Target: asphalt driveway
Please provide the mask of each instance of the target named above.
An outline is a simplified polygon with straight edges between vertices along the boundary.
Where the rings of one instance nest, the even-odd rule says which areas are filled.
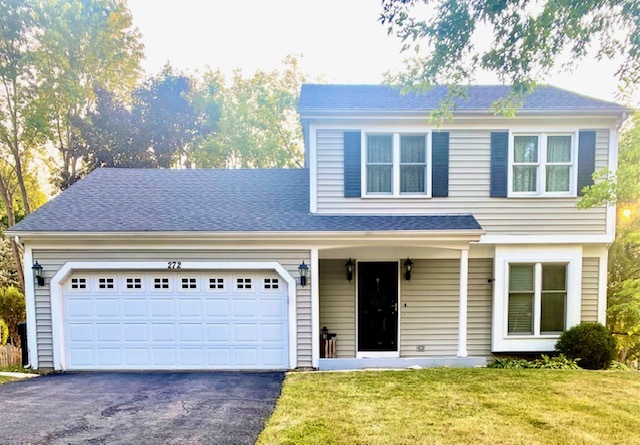
[[[284,373],[201,372],[189,373],[184,372],[110,373],[81,373],[54,374],[27,380],[7,383],[0,386],[0,443],[36,443],[67,444],[71,443],[114,444],[163,444],[168,443],[253,444],[271,412],[280,393]]]

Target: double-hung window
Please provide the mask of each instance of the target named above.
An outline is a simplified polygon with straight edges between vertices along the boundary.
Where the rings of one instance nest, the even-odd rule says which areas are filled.
[[[558,334],[565,330],[566,324],[567,282],[567,264],[545,263],[509,263],[508,309],[507,332],[508,336],[517,335],[553,335]]]
[[[576,174],[575,135],[571,133],[555,133],[521,134],[515,133],[512,140],[511,165],[511,196],[575,196],[576,192],[575,178]]]
[[[402,195],[416,195],[427,196],[430,192],[429,186],[428,151],[427,136],[423,134],[395,134],[367,134],[365,149],[365,177],[366,195],[374,196],[381,195],[397,196]]]

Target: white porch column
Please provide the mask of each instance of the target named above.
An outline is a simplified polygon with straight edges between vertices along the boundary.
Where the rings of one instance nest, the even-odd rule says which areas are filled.
[[[317,247],[311,250],[311,263],[310,267],[311,277],[311,320],[312,326],[311,330],[312,334],[312,368],[319,368],[320,348],[319,340],[320,336],[319,332],[319,256]]]
[[[468,269],[469,251],[466,249],[460,251],[460,274],[459,317],[458,348],[457,357],[468,357],[467,346],[467,318],[468,296]]]

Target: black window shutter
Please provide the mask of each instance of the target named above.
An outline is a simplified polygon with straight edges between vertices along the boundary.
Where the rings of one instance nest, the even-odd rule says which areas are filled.
[[[358,130],[357,132],[344,132],[344,197],[361,197],[361,134]]]
[[[508,144],[509,132],[491,132],[491,144],[490,197],[507,197],[508,185]]]
[[[583,195],[582,189],[587,186],[593,185],[593,181],[592,176],[595,170],[596,131],[579,131],[578,160],[577,190],[579,197]]]
[[[432,197],[448,197],[449,173],[449,132],[432,132]]]

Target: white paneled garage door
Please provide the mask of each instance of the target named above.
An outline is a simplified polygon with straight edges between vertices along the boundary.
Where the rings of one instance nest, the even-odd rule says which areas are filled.
[[[288,369],[288,330],[287,283],[274,272],[267,271],[177,272],[119,272],[75,273],[69,277],[63,287],[64,346],[66,369],[87,370],[96,369]]]

